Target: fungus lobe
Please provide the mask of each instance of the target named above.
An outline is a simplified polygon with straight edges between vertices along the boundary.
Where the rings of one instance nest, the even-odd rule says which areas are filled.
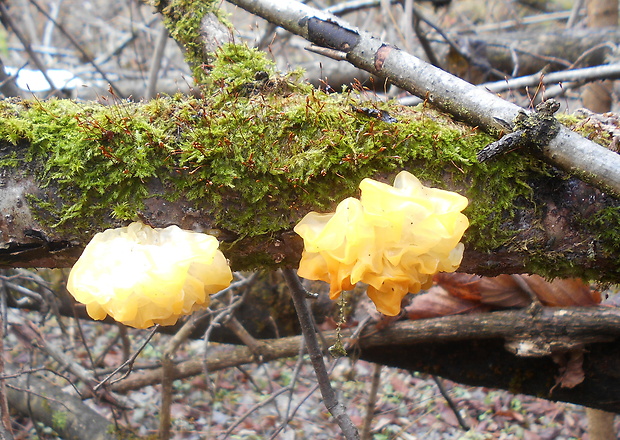
[[[347,198],[339,204],[334,213],[322,214],[310,211],[293,229],[304,239],[304,250],[298,271],[299,275],[307,279],[320,280],[330,283],[330,297],[335,300],[343,290],[350,290],[358,281],[368,284],[368,295],[382,314],[394,316],[400,312],[402,300],[407,293],[416,293],[432,284],[433,275],[439,272],[454,272],[461,263],[464,247],[460,240],[469,223],[467,217],[460,212],[468,205],[468,199],[456,193],[424,186],[417,178],[407,171],[403,171],[397,175],[393,186],[370,179],[365,179],[360,183],[361,199]]]

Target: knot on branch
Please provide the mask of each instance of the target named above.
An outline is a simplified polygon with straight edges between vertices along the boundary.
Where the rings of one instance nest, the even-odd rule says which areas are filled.
[[[498,119],[499,122],[512,132],[505,135],[497,141],[490,144],[478,152],[477,157],[479,162],[485,162],[498,155],[521,148],[532,148],[539,150],[550,143],[553,138],[558,134],[560,127],[560,123],[555,119],[554,114],[559,110],[560,104],[552,98],[537,105],[536,110],[530,114],[521,109],[511,124]]]

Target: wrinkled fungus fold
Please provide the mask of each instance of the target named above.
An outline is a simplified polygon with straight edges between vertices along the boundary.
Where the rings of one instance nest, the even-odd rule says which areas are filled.
[[[469,223],[467,217],[460,212],[468,205],[468,199],[454,192],[426,187],[411,173],[403,171],[397,175],[393,186],[370,179],[365,179],[360,183],[361,199],[347,198],[338,205],[334,213],[323,213],[309,212],[293,229],[304,239],[304,250],[298,271],[299,275],[307,279],[324,281],[330,284],[330,297],[335,300],[342,291],[352,289],[358,281],[368,285],[367,294],[382,314],[394,316],[400,312],[402,300],[407,293],[416,293],[432,284],[433,275],[439,272],[454,272],[461,263],[464,247],[460,240]]]
[[[135,222],[126,227],[112,229],[96,234],[72,269],[68,279],[67,288],[77,301],[86,305],[87,312],[93,319],[102,320],[108,315],[126,325],[137,328],[146,328],[155,324],[174,325],[180,316],[187,315],[210,304],[210,295],[219,292],[230,285],[232,274],[225,256],[218,250],[219,242],[215,237],[206,234],[183,230],[176,226],[170,226],[164,229],[152,228],[139,222]]]

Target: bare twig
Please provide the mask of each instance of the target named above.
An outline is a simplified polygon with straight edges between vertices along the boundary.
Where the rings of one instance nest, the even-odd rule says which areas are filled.
[[[174,356],[181,344],[187,341],[192,332],[196,327],[197,322],[203,317],[198,314],[194,314],[188,320],[168,342],[166,345],[161,358],[162,365],[161,392],[161,402],[159,418],[159,425],[158,438],[161,440],[166,440],[170,438],[172,397],[174,376]]]
[[[495,23],[489,23],[477,25],[472,30],[472,26],[462,27],[457,27],[450,30],[456,33],[473,32],[477,33],[490,32],[495,32],[507,30],[528,25],[544,23],[551,21],[557,21],[569,19],[572,11],[560,11],[558,12],[547,13],[528,16],[517,19],[513,19]]]
[[[366,406],[366,414],[364,419],[361,437],[362,440],[372,440],[371,426],[374,415],[381,375],[382,365],[378,364],[374,364],[373,373],[368,399]]]
[[[351,0],[353,1],[344,2],[331,6],[325,9],[325,13],[326,12],[333,14],[337,16],[342,16],[351,13],[366,9],[374,8],[380,6],[382,0]],[[390,2],[393,4],[401,2],[403,0],[391,0]]]
[[[330,383],[330,380],[323,359],[323,355],[318,343],[312,319],[311,311],[307,303],[306,292],[294,269],[285,268],[282,272],[289,288],[300,322],[302,332],[317,378],[325,406],[336,420],[342,431],[346,439],[359,439],[359,434],[348,415],[344,406],[338,400],[335,392]]]
[[[293,419],[298,411],[303,405],[316,391],[319,387],[319,383],[313,385],[299,401],[293,410],[287,409],[287,415],[285,419],[281,425],[274,432],[270,438],[270,440],[276,439],[281,431],[288,426],[289,422]],[[331,374],[336,366],[337,366],[343,358],[338,358],[333,361],[329,369],[327,370],[328,374]],[[300,365],[299,361],[297,365]]]
[[[209,310],[205,316],[217,313],[211,320],[203,338],[204,342],[204,350],[203,361],[201,364],[201,370],[204,374],[208,390],[213,394],[214,390],[211,382],[209,376],[210,369],[208,361],[210,338],[211,334],[215,328],[228,318],[233,311],[242,304],[242,297],[237,295],[228,306],[215,310],[216,311]],[[256,359],[254,353],[247,347],[252,354],[252,360]],[[223,292],[221,292],[216,295],[219,295]]]
[[[4,314],[0,314],[0,439],[5,440],[12,440],[13,436],[11,422],[7,400],[6,391],[6,383],[4,377],[5,373],[4,356],[5,318]],[[3,297],[5,292],[0,292]],[[0,286],[0,289],[4,290],[3,286]]]
[[[83,49],[78,41],[41,6],[40,6],[36,0],[29,0],[31,4],[35,6],[36,9],[49,19],[70,42],[80,53],[81,57],[89,63],[113,89],[118,96],[124,96],[122,92],[115,86],[113,81],[109,79],[105,72],[103,72],[97,63],[93,60],[92,56]]]
[[[442,380],[438,376],[432,375],[432,377],[436,384],[440,392],[448,404],[457,419],[458,423],[464,431],[469,431],[470,428],[461,415],[456,405],[453,400],[448,393],[444,385]]]
[[[613,64],[549,73],[539,73],[496,82],[482,84],[481,87],[491,92],[501,92],[507,90],[512,90],[521,88],[531,86],[571,82],[575,81],[584,82],[602,79],[616,79],[620,78],[620,63]]]
[[[152,329],[147,337],[142,344],[135,353],[124,362],[117,368],[94,387],[95,391],[105,384],[107,382],[115,375],[126,368],[124,375],[111,383],[113,384],[124,379],[131,373],[133,365],[136,359],[152,338],[157,331],[160,325],[155,325]]]
[[[48,83],[53,94],[54,93],[58,93],[58,90],[53,82],[48,76],[46,67],[39,58],[37,54],[33,50],[29,42],[21,32],[18,25],[17,27],[5,6],[4,2],[0,2],[0,20],[7,28],[11,29],[16,36],[20,41],[22,45],[35,65],[41,72],[45,79]]]
[[[156,42],[155,48],[148,75],[146,91],[145,92],[145,99],[150,100],[155,96],[159,71],[161,67],[161,63],[169,37],[169,33],[166,27],[163,25]]]
[[[584,0],[575,0],[568,19],[566,24],[566,28],[569,29],[574,27],[580,15],[580,13],[584,3]]]
[[[270,403],[274,400],[280,395],[288,391],[292,388],[290,386],[286,386],[270,394],[270,396],[263,400],[258,402],[248,409],[245,413],[238,417],[235,421],[226,431],[223,436],[223,440],[227,439],[237,426],[240,424],[255,411],[260,408]]]

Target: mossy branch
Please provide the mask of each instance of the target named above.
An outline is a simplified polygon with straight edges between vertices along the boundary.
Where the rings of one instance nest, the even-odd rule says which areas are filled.
[[[620,279],[620,264],[615,257],[620,249],[616,228],[620,215],[618,200],[561,173],[534,158],[510,154],[491,164],[478,164],[475,154],[493,138],[423,106],[412,108],[366,101],[356,94],[328,95],[300,83],[294,76],[280,76],[262,54],[242,46],[229,45],[222,48],[210,74],[213,81],[202,97],[162,97],[143,104],[120,102],[113,106],[65,101],[0,101],[0,204],[5,215],[0,223],[0,265],[54,267],[71,265],[95,232],[139,218],[159,228],[174,223],[184,228],[212,232],[223,242],[222,249],[236,269],[297,265],[302,245],[291,229],[309,210],[328,211],[344,198],[356,195],[359,182],[367,176],[387,180],[404,168],[427,184],[457,191],[469,198],[470,204],[465,213],[472,223],[465,235],[466,252],[462,270],[486,274],[529,271],[558,276],[581,275],[612,280]]]
[[[336,17],[296,1],[289,1],[284,4],[277,0],[228,0],[232,3],[320,46],[339,51],[352,64],[422,98],[458,119],[480,128],[493,135],[497,135],[504,130],[500,121],[513,122],[521,108],[440,69],[433,66],[366,32],[361,31]],[[584,138],[565,128],[560,128],[559,133],[540,151],[546,160],[553,165],[578,175],[583,179],[608,191],[620,194],[620,156]]]

